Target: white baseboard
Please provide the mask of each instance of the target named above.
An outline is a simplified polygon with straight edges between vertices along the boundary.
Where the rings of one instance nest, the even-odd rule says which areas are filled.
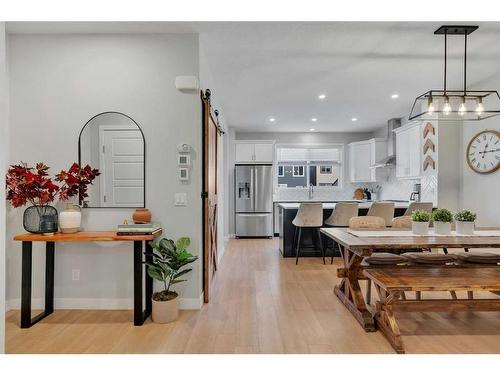
[[[77,310],[81,309],[98,310],[133,310],[133,299],[102,299],[80,298],[56,298],[54,302],[55,304],[55,309],[60,309]],[[199,310],[203,306],[204,300],[203,292],[198,298],[179,298],[179,305],[181,310]],[[20,299],[12,299],[6,301],[6,311],[15,310],[19,310],[21,305]],[[32,301],[32,309],[43,309],[44,305],[44,298],[34,298]]]
[[[202,307],[204,303],[204,293],[202,292],[200,296],[197,298],[180,298],[179,303],[180,309],[183,310],[200,310]]]

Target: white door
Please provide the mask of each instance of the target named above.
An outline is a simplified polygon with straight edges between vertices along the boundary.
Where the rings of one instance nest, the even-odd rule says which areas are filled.
[[[261,143],[263,144],[256,143],[255,146],[255,156],[254,161],[259,162],[267,162],[271,163],[273,162],[273,158],[274,150],[273,144],[265,143]]]
[[[107,128],[103,127],[100,129],[101,157],[100,167],[102,175],[101,182],[101,206],[106,207],[110,206],[115,207],[119,206],[126,207],[144,207],[144,146],[142,134],[138,129],[118,129],[116,126]]]
[[[255,148],[253,143],[236,143],[235,146],[235,161],[236,163],[243,162],[250,162],[254,161],[254,156]]]

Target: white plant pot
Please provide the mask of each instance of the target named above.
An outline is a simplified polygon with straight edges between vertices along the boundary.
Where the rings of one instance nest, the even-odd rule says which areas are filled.
[[[82,216],[81,211],[79,206],[71,204],[67,204],[67,209],[59,213],[59,228],[62,233],[75,233],[79,231],[81,226],[81,222]]]
[[[153,322],[158,323],[168,323],[174,321],[178,318],[179,306],[178,297],[168,301],[158,301],[152,300],[152,318]]]
[[[412,221],[412,230],[413,234],[418,235],[424,235],[428,234],[429,230],[429,222],[418,222]]]
[[[456,230],[457,234],[464,235],[473,235],[474,233],[475,223],[471,222],[457,221],[456,224]]]
[[[451,235],[451,223],[449,222],[444,222],[434,221],[434,230],[435,234],[442,235]]]

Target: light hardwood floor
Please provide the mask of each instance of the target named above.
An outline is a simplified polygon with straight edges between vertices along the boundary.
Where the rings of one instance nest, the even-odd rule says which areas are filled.
[[[132,311],[74,310],[59,310],[30,329],[20,330],[19,325],[19,311],[8,312],[6,320],[6,352],[11,353],[395,353],[380,332],[366,333],[333,294],[333,285],[337,283],[336,268],[340,263],[323,265],[319,258],[301,258],[297,267],[294,259],[281,259],[276,240],[231,240],[218,272],[211,303],[204,306],[201,311],[182,311],[179,320],[171,324],[157,325],[148,320],[142,328],[132,326]],[[479,313],[409,313],[399,317],[407,353],[500,353],[500,312]]]

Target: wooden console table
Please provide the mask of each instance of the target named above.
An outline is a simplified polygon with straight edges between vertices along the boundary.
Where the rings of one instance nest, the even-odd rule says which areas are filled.
[[[143,266],[143,251],[147,260],[151,259],[152,249],[148,242],[159,236],[161,232],[151,235],[119,236],[113,231],[98,231],[94,232],[80,232],[72,234],[57,233],[53,235],[21,234],[15,236],[13,240],[22,241],[22,279],[21,302],[21,328],[29,328],[50,314],[54,311],[54,282],[55,242],[86,242],[109,241],[133,241],[134,295],[134,325],[141,326],[151,313],[153,288],[153,280],[145,272],[145,310],[143,310],[143,281],[144,277]],[[45,307],[43,312],[32,319],[31,314],[32,266],[32,242],[46,242],[45,283]]]

